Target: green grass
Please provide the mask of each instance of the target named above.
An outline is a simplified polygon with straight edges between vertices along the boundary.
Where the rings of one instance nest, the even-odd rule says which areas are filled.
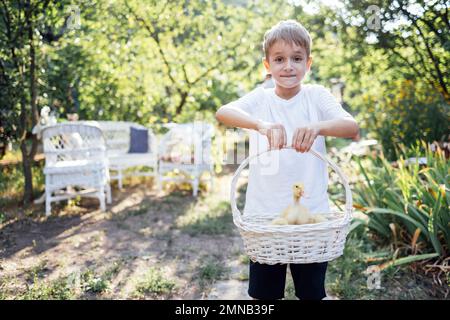
[[[89,269],[87,270],[81,274],[81,287],[84,293],[92,293],[99,294],[104,292],[108,290],[110,285],[110,281],[105,276],[101,275],[97,275],[93,270]]]
[[[231,235],[234,227],[232,220],[232,216],[229,203],[228,201],[223,201],[217,202],[208,198],[208,200],[202,200],[189,208],[186,213],[178,218],[176,222],[176,227],[193,236],[200,234],[212,235],[223,234]]]
[[[445,288],[441,287],[439,288],[433,285],[432,280],[421,273],[413,270],[410,265],[391,266],[379,272],[380,288],[371,285],[370,276],[373,280],[377,277],[376,273],[368,273],[369,267],[373,265],[379,265],[386,261],[392,259],[392,253],[389,248],[383,247],[376,247],[372,241],[367,237],[367,228],[361,226],[356,229],[348,236],[346,245],[342,256],[328,263],[325,285],[326,289],[328,295],[334,296],[342,300],[378,300],[389,299],[400,300],[423,299],[443,299]],[[295,288],[289,271],[286,278],[285,297],[286,300],[296,300]],[[417,265],[419,269],[421,265]]]
[[[328,266],[326,281],[326,287],[330,292],[330,293],[343,299],[358,299],[367,294],[367,278],[364,273],[367,268],[368,267],[364,261],[364,254],[368,249],[366,243],[357,237],[349,237],[343,255],[337,259],[329,263]]]
[[[205,288],[206,286],[210,285],[216,281],[221,279],[229,272],[229,268],[225,266],[224,262],[218,257],[204,257],[204,261],[200,266],[197,275],[198,280],[201,288]]]
[[[3,167],[0,167],[0,208],[3,208],[13,204],[17,204],[17,202],[22,200],[24,189],[24,178],[21,164],[16,164]],[[34,193],[35,198],[38,196],[44,191],[45,179],[43,172],[43,162],[35,163],[32,170],[32,177]],[[0,209],[0,215],[5,213],[4,209]]]
[[[100,294],[105,292],[110,289],[112,279],[116,276],[124,265],[124,260],[120,259],[115,261],[109,266],[106,269],[103,273],[99,274],[95,273],[95,271],[91,269],[87,270],[81,274],[81,282],[82,290],[86,293],[90,292],[91,293]]]
[[[298,299],[295,295],[295,288],[293,280],[291,275],[290,272],[288,272],[286,277],[285,296],[284,300],[298,300]]]
[[[243,270],[245,271],[242,271],[235,276],[235,280],[236,279],[240,281],[248,281],[249,279],[249,274],[248,270]]]
[[[246,265],[248,265],[250,261],[250,259],[248,255],[246,254],[240,254],[238,258],[239,262],[240,263]]]
[[[47,262],[48,261],[44,260],[42,261],[33,267],[26,271],[26,278],[28,281],[32,281],[35,277],[39,278],[43,278],[44,276],[44,274],[47,269]]]
[[[38,280],[37,274],[34,278],[32,284],[27,286],[26,290],[17,297],[18,299],[27,300],[68,300],[76,298],[76,294],[74,289],[67,280],[67,278],[59,278],[56,280],[50,282]]]
[[[176,286],[175,281],[164,276],[162,270],[152,267],[145,273],[143,277],[136,285],[134,295],[139,298],[143,298],[147,295],[153,295],[167,294],[171,293]]]
[[[125,263],[124,259],[119,259],[116,261],[114,261],[110,267],[106,269],[107,270],[103,273],[103,277],[109,281],[111,281],[120,271],[123,267],[124,267]]]
[[[9,291],[7,285],[8,284],[12,281],[11,280],[9,277],[0,277],[0,300],[4,300],[8,299],[8,295],[7,292]]]
[[[6,282],[0,282],[0,298],[5,299],[44,300],[60,300],[79,299],[84,297],[88,294],[98,296],[108,291],[111,285],[111,281],[125,264],[121,259],[112,263],[103,273],[99,274],[92,269],[87,269],[81,272],[73,272],[65,276],[61,276],[55,280],[51,281],[46,280],[44,273],[46,270],[46,260],[28,270],[25,274],[26,282],[26,288],[13,297],[8,295],[7,290]]]
[[[236,229],[233,223],[231,208],[228,199],[224,200],[218,195],[213,193],[209,193],[204,196],[199,196],[198,201],[191,204],[183,215],[179,216],[176,221],[176,227],[193,236],[200,234],[207,235],[218,235],[222,234],[231,236]],[[239,208],[243,208],[244,204],[246,185],[239,187],[237,203]]]
[[[134,216],[138,216],[146,214],[151,206],[151,204],[146,202],[143,202],[136,206],[131,209],[124,211],[121,218],[126,218]]]
[[[362,300],[368,300],[391,299],[397,300],[410,299],[442,299],[445,291],[444,285],[440,287],[433,284],[432,278],[425,276],[421,269],[421,265],[417,263],[415,271],[409,264],[397,265],[393,265],[382,270],[377,274],[368,272],[370,266],[380,265],[388,260],[392,259],[392,253],[388,247],[376,247],[366,236],[355,233],[348,237],[346,246],[344,250],[344,254],[336,260],[329,262],[326,280],[326,287],[328,293],[341,299],[351,300],[355,299]],[[371,282],[369,278],[374,279],[379,276],[380,282],[380,288],[370,287]]]

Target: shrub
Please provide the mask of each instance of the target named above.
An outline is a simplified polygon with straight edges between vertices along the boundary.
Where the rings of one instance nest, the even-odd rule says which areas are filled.
[[[354,205],[368,216],[368,229],[381,241],[390,242],[396,247],[413,254],[419,253],[434,252],[443,257],[449,254],[450,242],[450,214],[449,210],[450,200],[449,177],[448,168],[449,162],[445,157],[444,152],[438,148],[434,153],[429,146],[423,142],[424,155],[428,161],[426,167],[421,167],[418,162],[407,164],[402,154],[394,167],[384,156],[370,157],[370,166],[364,168],[358,160],[361,172],[365,180],[354,187]],[[421,149],[416,145],[416,151]]]

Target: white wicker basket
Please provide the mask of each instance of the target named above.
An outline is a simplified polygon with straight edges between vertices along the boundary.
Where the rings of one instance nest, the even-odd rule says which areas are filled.
[[[352,216],[352,199],[350,187],[346,178],[336,164],[323,155],[312,150],[308,152],[328,163],[336,172],[342,180],[345,190],[346,199],[345,212],[331,212],[326,216],[327,221],[315,224],[295,225],[270,225],[274,215],[243,215],[236,206],[236,184],[241,172],[251,160],[271,150],[267,150],[251,157],[246,158],[237,169],[232,180],[230,198],[234,223],[238,228],[243,239],[246,252],[252,261],[266,264],[289,263],[312,263],[330,261],[342,255]],[[291,146],[283,149],[293,149]]]

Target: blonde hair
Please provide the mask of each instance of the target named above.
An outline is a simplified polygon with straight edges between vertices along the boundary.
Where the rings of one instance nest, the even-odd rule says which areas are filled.
[[[309,33],[303,25],[298,22],[294,20],[285,20],[279,22],[266,32],[264,36],[263,46],[263,50],[267,59],[269,55],[269,49],[274,45],[277,40],[282,40],[288,43],[294,43],[304,48],[306,52],[308,58],[310,56],[312,43],[311,38]]]

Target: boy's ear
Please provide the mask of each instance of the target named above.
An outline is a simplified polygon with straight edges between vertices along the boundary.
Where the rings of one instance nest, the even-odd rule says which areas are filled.
[[[261,59],[263,60],[262,61],[264,66],[267,72],[268,70],[269,72],[270,67],[269,63],[265,57]]]
[[[308,71],[309,71],[312,64],[312,59],[313,61],[312,56],[309,56],[308,60],[307,61],[307,67]]]

